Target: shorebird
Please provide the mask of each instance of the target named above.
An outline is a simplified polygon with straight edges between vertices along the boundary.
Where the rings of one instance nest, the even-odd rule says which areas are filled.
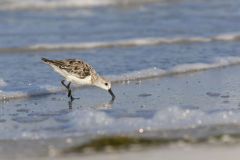
[[[81,86],[88,85],[95,86],[108,91],[112,97],[112,101],[113,100],[115,99],[115,95],[113,93],[111,89],[111,82],[100,76],[95,70],[92,66],[82,60],[76,59],[56,60],[52,60],[44,58],[42,58],[42,61],[47,64],[51,66],[54,70],[54,71],[58,73],[66,79],[61,81],[62,85],[68,90],[68,96],[72,102],[75,98],[72,96],[72,92],[70,87],[71,83],[74,83]],[[65,80],[69,82],[68,84],[65,84]]]

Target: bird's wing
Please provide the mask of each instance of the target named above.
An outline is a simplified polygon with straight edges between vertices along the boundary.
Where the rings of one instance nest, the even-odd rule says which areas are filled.
[[[95,73],[95,70],[91,67],[92,66],[88,64],[81,60],[71,59],[67,59],[65,60],[57,60],[53,62],[53,64],[61,69],[62,69],[77,76],[79,78],[84,79],[86,77],[91,75],[91,73]]]

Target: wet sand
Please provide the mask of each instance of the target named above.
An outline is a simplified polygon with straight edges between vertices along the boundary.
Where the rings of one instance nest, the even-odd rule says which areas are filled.
[[[206,160],[210,160],[214,159],[223,160],[227,159],[230,157],[234,160],[239,158],[239,156],[240,146],[230,146],[224,147],[220,146],[216,147],[202,146],[186,146],[182,148],[177,147],[169,148],[169,147],[162,149],[155,149],[138,152],[112,153],[114,154],[100,154],[92,156],[77,157],[73,157],[63,158],[62,159],[74,160],[78,159],[91,160],[110,160],[114,159],[119,160],[123,159],[140,160],[148,159],[155,160],[163,159],[168,160],[202,160],[202,159]]]
[[[149,148],[133,149],[129,151],[122,150],[115,152],[109,152],[86,154],[82,154],[62,155],[60,156],[56,148],[63,145],[63,141],[59,140],[54,142],[52,139],[50,142],[46,142],[40,140],[35,143],[37,141],[31,141],[29,139],[27,143],[20,142],[5,142],[1,141],[1,152],[6,152],[1,154],[1,159],[33,159],[37,160],[58,159],[76,160],[77,159],[91,160],[114,159],[127,159],[140,160],[149,159],[156,160],[160,158],[162,159],[175,160],[187,160],[194,159],[199,160],[203,159],[208,160],[215,159],[224,160],[230,157],[234,160],[239,158],[240,144],[228,145],[219,145],[199,144],[195,145],[180,143],[163,147],[153,147]],[[65,148],[72,145],[66,142],[65,142]],[[48,144],[48,146],[43,144]]]

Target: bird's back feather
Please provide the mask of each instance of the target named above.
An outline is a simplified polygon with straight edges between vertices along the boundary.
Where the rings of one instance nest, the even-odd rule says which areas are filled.
[[[86,77],[91,75],[92,74],[96,74],[96,72],[92,67],[92,66],[88,64],[81,60],[74,59],[58,60],[51,60],[44,58],[42,58],[43,61],[48,64],[52,66],[56,67],[69,73],[72,74],[76,75],[78,78],[83,79]]]

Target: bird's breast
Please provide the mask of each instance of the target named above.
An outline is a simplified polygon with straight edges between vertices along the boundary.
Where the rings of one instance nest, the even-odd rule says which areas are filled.
[[[91,85],[91,76],[88,76],[82,79],[71,75],[69,75],[65,78],[69,81],[75,83],[79,85]]]

